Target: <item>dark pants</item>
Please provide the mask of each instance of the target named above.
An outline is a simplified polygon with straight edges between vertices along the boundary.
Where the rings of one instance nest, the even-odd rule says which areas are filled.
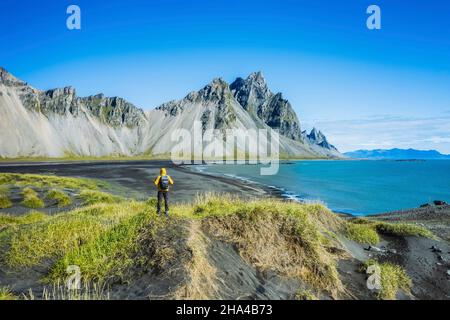
[[[167,191],[158,191],[157,200],[158,200],[157,205],[157,213],[159,214],[161,210],[161,203],[163,198],[164,198],[165,206],[165,213],[168,214],[169,210],[169,192]]]

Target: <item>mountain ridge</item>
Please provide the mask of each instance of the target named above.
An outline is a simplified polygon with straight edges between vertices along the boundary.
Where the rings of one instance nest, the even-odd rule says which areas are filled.
[[[51,157],[61,157],[68,153],[80,156],[100,156],[119,155],[128,156],[150,154],[167,154],[174,143],[168,139],[173,131],[181,128],[192,130],[192,125],[196,120],[202,123],[203,132],[207,129],[257,129],[272,128],[280,131],[280,152],[292,156],[326,158],[339,158],[343,156],[326,139],[322,132],[319,139],[311,139],[313,130],[309,135],[301,131],[300,123],[296,114],[288,101],[282,98],[281,93],[272,94],[261,72],[253,73],[246,79],[239,78],[231,84],[220,78],[214,79],[200,90],[191,92],[182,99],[169,101],[149,111],[145,111],[124,99],[119,97],[107,97],[101,93],[85,97],[78,97],[74,87],[57,88],[43,91],[36,89],[9,73],[4,68],[0,68],[0,114],[4,120],[0,125],[0,132],[3,138],[0,142],[0,157],[8,158],[36,156]],[[249,111],[251,104],[260,111],[255,112]],[[237,84],[238,79],[243,79],[241,85]]]
[[[419,160],[426,159],[450,159],[450,155],[442,154],[436,150],[419,150],[410,148],[408,149],[393,148],[391,149],[385,149],[363,150],[357,150],[350,152],[343,153],[347,156],[351,158],[368,159],[385,159],[406,160],[410,159],[411,160],[415,159]]]

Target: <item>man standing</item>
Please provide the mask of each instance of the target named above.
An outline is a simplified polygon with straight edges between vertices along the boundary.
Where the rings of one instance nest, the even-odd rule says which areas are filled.
[[[165,213],[167,217],[169,214],[169,202],[168,204],[169,196],[169,185],[173,185],[174,183],[172,179],[169,175],[166,174],[166,169],[161,167],[160,171],[160,175],[154,180],[155,185],[158,187],[157,202],[157,212],[158,216],[160,214],[161,206],[162,199],[164,198],[165,206]]]

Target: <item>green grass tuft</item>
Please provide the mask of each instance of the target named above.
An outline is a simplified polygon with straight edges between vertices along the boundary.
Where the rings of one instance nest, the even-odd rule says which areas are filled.
[[[295,298],[297,299],[295,300],[302,300],[307,301],[318,300],[318,298],[309,290],[299,290],[296,294]]]
[[[18,297],[15,296],[8,287],[0,287],[0,301],[5,300],[18,300]]]
[[[8,249],[3,258],[8,265],[13,268],[28,267],[38,264],[46,258],[60,258],[70,251],[96,239],[102,234],[116,225],[124,219],[133,215],[143,210],[144,205],[140,203],[131,202],[122,204],[99,204],[75,210],[68,213],[64,213],[54,216],[49,216],[45,219],[36,223],[19,226],[18,230],[10,234],[4,241]]]
[[[0,209],[4,209],[12,207],[12,203],[9,198],[9,189],[5,186],[0,185]]]
[[[402,290],[409,295],[412,284],[412,281],[408,276],[406,272],[402,267],[388,262],[380,263],[374,260],[369,260],[364,263],[363,270],[366,271],[369,266],[374,265],[379,267],[381,279],[381,289],[378,294],[378,298],[385,300],[395,300],[398,292]]]
[[[350,228],[362,231],[372,229],[380,234],[385,234],[385,235],[406,237],[407,236],[416,236],[428,238],[434,238],[433,233],[426,228],[415,224],[409,223],[393,223],[383,222],[362,218],[358,218],[350,221],[352,225]]]
[[[92,190],[84,190],[79,194],[79,198],[83,200],[85,205],[90,205],[98,203],[103,203],[108,204],[120,202],[122,199],[119,197],[104,192]]]
[[[165,219],[158,219],[156,215],[143,212],[125,220],[116,226],[109,230],[93,241],[81,247],[77,247],[73,250],[69,252],[55,264],[50,273],[48,279],[54,282],[67,278],[66,270],[69,265],[78,265],[82,271],[83,280],[90,282],[94,281],[102,283],[111,278],[118,279],[124,279],[127,271],[138,262],[134,258],[139,250],[139,236],[143,233],[154,233],[158,225],[160,226],[164,223]]]
[[[345,234],[348,239],[364,244],[369,244],[374,245],[380,242],[380,239],[374,227],[368,224],[363,224],[348,222],[345,227]]]
[[[40,199],[38,193],[34,190],[30,188],[26,188],[22,190],[23,199],[22,204],[23,206],[30,208],[42,208],[45,206],[44,202]]]
[[[72,200],[71,199],[67,194],[60,190],[54,189],[53,189],[49,191],[46,196],[47,199],[50,200],[56,201],[57,204],[60,208],[68,206],[72,204]]]
[[[0,173],[0,185],[12,185],[20,187],[24,187],[31,186],[42,189],[44,188],[48,189],[52,188],[61,189],[68,188],[66,189],[81,190],[87,189],[90,190],[97,190],[100,188],[104,188],[109,187],[107,183],[93,179],[64,177],[48,175],[24,174],[4,173]]]
[[[15,216],[7,214],[0,214],[0,227],[15,225],[20,225],[31,224],[36,223],[42,221],[48,217],[45,213],[40,212],[36,211],[32,211],[24,215],[16,216]]]
[[[376,227],[377,231],[382,234],[397,236],[416,236],[428,238],[434,238],[433,233],[424,227],[417,225],[409,223],[393,223],[377,222]]]
[[[4,209],[12,207],[12,202],[4,195],[0,195],[0,209]]]

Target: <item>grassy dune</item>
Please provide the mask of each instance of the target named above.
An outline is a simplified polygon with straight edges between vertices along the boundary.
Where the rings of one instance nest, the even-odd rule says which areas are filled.
[[[191,203],[172,206],[170,219],[155,215],[155,199],[143,202],[120,198],[101,191],[98,182],[90,180],[47,176],[0,174],[0,184],[24,187],[23,194],[35,204],[38,187],[48,190],[47,198],[57,201],[60,207],[68,205],[74,200],[64,190],[78,190],[74,196],[82,200],[83,205],[73,210],[50,216],[33,210],[24,216],[0,215],[0,267],[23,272],[30,268],[44,264],[49,265],[48,272],[39,280],[51,286],[57,286],[68,277],[67,266],[74,265],[80,266],[83,283],[98,286],[132,282],[140,272],[153,271],[166,272],[182,254],[186,260],[180,268],[184,270],[187,276],[186,280],[174,290],[169,298],[188,299],[201,299],[220,298],[220,282],[216,275],[217,271],[208,254],[208,243],[213,239],[231,243],[245,262],[261,271],[271,270],[282,276],[296,279],[310,288],[298,292],[298,299],[313,299],[323,294],[337,299],[346,293],[337,269],[337,261],[349,256],[339,239],[343,237],[365,244],[377,244],[380,239],[380,234],[432,236],[429,231],[416,225],[383,223],[364,219],[344,220],[323,206],[315,204],[302,204],[272,199],[244,200],[227,195],[202,195]],[[380,264],[384,289],[379,297],[383,299],[394,299],[398,290],[407,290],[410,282],[405,272],[397,265]],[[8,297],[8,291],[4,290],[0,297]],[[59,298],[71,295],[59,294]]]

